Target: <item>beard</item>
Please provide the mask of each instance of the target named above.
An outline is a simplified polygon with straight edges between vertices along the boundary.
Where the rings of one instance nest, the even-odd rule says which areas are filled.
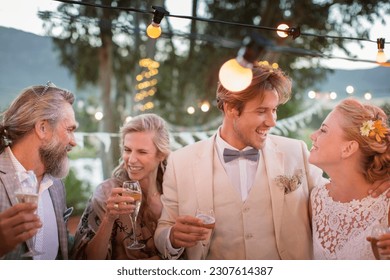
[[[70,145],[63,146],[57,139],[54,139],[50,142],[40,147],[39,150],[40,157],[45,167],[45,172],[51,175],[56,178],[62,179],[66,177],[69,171],[69,162],[67,154],[72,148]]]

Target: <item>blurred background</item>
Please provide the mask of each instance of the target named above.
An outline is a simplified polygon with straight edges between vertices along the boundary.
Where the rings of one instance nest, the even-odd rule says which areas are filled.
[[[320,125],[325,115],[343,98],[352,97],[381,106],[388,114],[390,107],[390,70],[388,63],[377,63],[378,44],[376,39],[384,38],[383,53],[390,57],[390,3],[386,1],[335,1],[303,0],[282,1],[222,0],[167,0],[141,1],[111,0],[90,1],[15,0],[4,2],[0,7],[0,111],[4,110],[21,90],[31,85],[44,84],[49,81],[76,94],[74,109],[80,126],[76,134],[78,145],[71,153],[71,171],[66,180],[68,204],[75,207],[75,217],[81,213],[90,194],[100,182],[109,176],[119,160],[118,131],[127,118],[144,113],[157,113],[169,123],[173,150],[212,135],[221,123],[221,113],[216,109],[215,96],[219,70],[223,63],[248,51],[254,52],[256,61],[265,61],[283,69],[293,80],[293,96],[291,101],[279,108],[278,124],[271,133],[302,139],[311,147],[309,136]],[[147,36],[146,28],[152,21],[154,13],[153,5],[165,8],[169,13],[161,21],[162,35],[155,40]],[[282,22],[301,30],[300,36],[279,37],[274,29]]]

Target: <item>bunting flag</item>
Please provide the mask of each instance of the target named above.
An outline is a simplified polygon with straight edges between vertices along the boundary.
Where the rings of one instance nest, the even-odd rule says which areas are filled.
[[[221,117],[201,126],[190,127],[176,126],[169,123],[171,149],[175,150],[187,145],[192,144],[200,140],[206,139],[215,133],[222,122],[222,117]],[[276,126],[271,129],[270,133],[277,135],[286,136],[291,132],[295,132],[300,128],[305,128],[307,124],[311,122],[313,115],[320,115],[324,109],[324,104],[319,102],[304,111],[288,118],[281,119],[277,122]],[[111,137],[119,137],[119,134],[113,133],[97,132],[93,133],[79,132],[75,132],[76,143],[82,148],[84,147],[84,136],[91,136],[95,137],[104,145],[104,149],[107,154],[111,146]]]

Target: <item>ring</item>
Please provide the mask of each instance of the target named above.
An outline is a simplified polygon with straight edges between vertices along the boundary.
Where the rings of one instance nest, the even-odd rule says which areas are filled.
[[[114,203],[113,207],[116,209],[120,208],[119,207],[119,204],[118,203]]]

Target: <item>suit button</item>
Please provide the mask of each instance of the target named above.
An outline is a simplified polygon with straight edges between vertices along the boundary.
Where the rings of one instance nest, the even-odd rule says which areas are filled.
[[[250,239],[254,236],[250,233],[246,233],[248,234],[245,234],[245,239]]]

